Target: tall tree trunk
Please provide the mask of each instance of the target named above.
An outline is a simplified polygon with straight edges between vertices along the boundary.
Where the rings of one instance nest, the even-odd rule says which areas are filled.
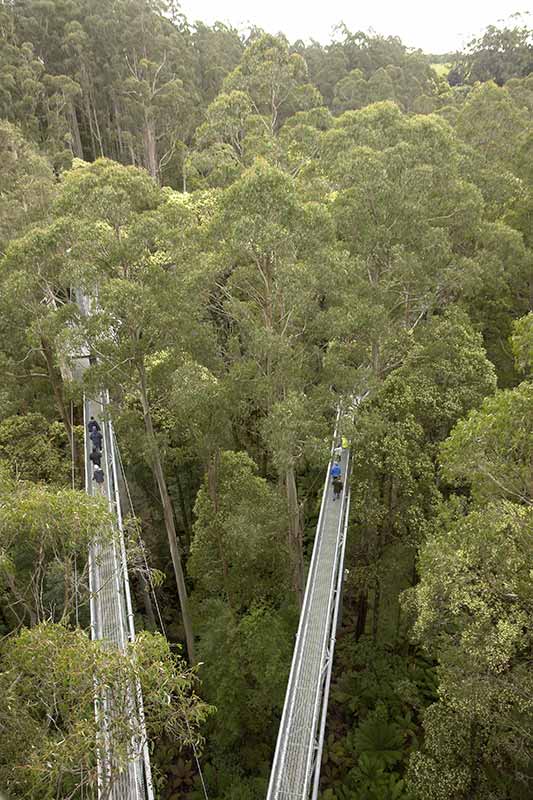
[[[97,156],[96,139],[93,122],[92,116],[90,96],[88,90],[87,91],[84,96],[85,115],[88,121],[91,145],[92,159],[95,160]]]
[[[285,481],[289,520],[289,550],[291,559],[292,575],[292,586],[301,608],[303,602],[304,586],[303,537],[303,533],[298,503],[298,499],[296,481],[294,467],[292,466],[286,470]]]
[[[207,468],[208,482],[208,489],[214,512],[216,518],[219,512],[218,493],[218,470],[220,458],[220,452],[218,449],[209,456]],[[230,609],[234,608],[232,596],[229,587],[229,568],[223,545],[218,519],[215,519],[215,534],[217,541],[217,546],[222,566],[224,587]]]
[[[113,114],[115,121],[115,126],[117,133],[117,137],[120,156],[120,160],[123,161],[124,159],[124,146],[121,126],[120,121],[120,117],[118,109],[117,102],[115,95],[113,95]]]
[[[176,472],[176,484],[179,503],[180,507],[187,546],[190,548],[192,535],[192,528],[191,521],[188,514],[181,480],[178,472]]]
[[[158,488],[163,509],[165,525],[169,544],[181,608],[189,659],[190,664],[196,663],[195,654],[193,630],[190,616],[188,599],[183,569],[178,543],[172,506],[162,465],[161,457],[154,430],[148,398],[146,378],[144,363],[138,366],[140,379],[141,401],[143,409],[144,422],[152,460],[152,467]]]
[[[374,643],[377,642],[381,599],[381,583],[378,575],[376,573],[374,584],[374,599],[372,623],[372,639]]]
[[[148,624],[151,630],[156,631],[157,629],[157,625],[155,617],[149,589],[149,585],[144,574],[141,574],[140,580],[143,603],[148,621]]]
[[[356,642],[365,634],[368,609],[368,599],[367,590],[360,592],[358,597],[356,611],[355,636]]]
[[[70,417],[64,398],[63,391],[63,382],[60,371],[56,367],[54,363],[54,355],[52,346],[49,340],[45,337],[41,335],[41,348],[46,364],[47,370],[57,409],[62,419],[69,441],[73,461],[76,465],[78,461],[78,455]],[[81,467],[78,462],[78,469]]]
[[[99,149],[101,158],[105,156],[103,145],[100,129],[99,122],[93,95],[92,88],[90,90],[90,109],[92,109],[94,124],[94,128],[95,134]]]
[[[158,168],[156,148],[156,144],[155,123],[149,111],[145,109],[145,114],[143,134],[145,157],[145,164],[148,171],[155,180],[158,180]]]
[[[70,124],[72,139],[72,148],[74,156],[83,160],[83,152],[76,110],[74,103],[70,103]]]

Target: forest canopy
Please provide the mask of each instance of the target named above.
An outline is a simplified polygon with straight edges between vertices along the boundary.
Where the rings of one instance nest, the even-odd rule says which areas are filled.
[[[406,47],[399,38],[338,27],[329,45],[187,20],[175,0],[8,0],[0,4],[0,774],[0,790],[15,800],[85,800],[98,797],[98,719],[94,714],[95,681],[126,698],[134,685],[142,690],[156,795],[161,800],[257,800],[265,798],[338,407],[344,408],[340,433],[351,452],[350,505],[341,624],[338,631],[321,773],[320,800],[526,800],[533,785],[532,634],[533,366],[533,31],[521,17],[488,29],[461,52],[433,55]],[[114,510],[87,488],[85,399],[104,394],[119,447],[125,545],[137,638],[120,649],[91,638],[91,548],[120,547]],[[112,720],[118,764],[127,769],[137,722],[126,713]]]

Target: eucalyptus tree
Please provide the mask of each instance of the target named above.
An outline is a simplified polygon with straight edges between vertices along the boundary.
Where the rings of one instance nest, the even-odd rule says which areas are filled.
[[[492,397],[486,399],[480,409],[474,411],[465,419],[459,421],[442,448],[443,474],[453,485],[468,486],[475,501],[481,505],[493,499],[507,499],[514,502],[529,505],[533,502],[533,472],[530,455],[532,445],[533,429],[531,410],[533,399],[533,384],[528,380],[513,389],[500,390]]]
[[[59,797],[96,798],[99,792],[98,757],[98,723],[94,711],[94,681],[113,685],[116,699],[128,697],[128,687],[137,683],[141,686],[148,739],[155,742],[167,735],[185,755],[187,748],[201,744],[201,726],[212,711],[197,695],[197,677],[173,651],[162,636],[142,633],[126,653],[93,641],[80,628],[73,630],[63,625],[46,622],[3,640],[1,651],[0,685],[3,699],[0,732],[0,778],[3,788],[14,797],[37,797],[49,800]],[[134,716],[124,713],[112,715],[108,722],[118,769],[124,768],[132,757],[131,738],[143,735]]]
[[[286,37],[260,33],[246,48],[239,64],[224,80],[223,88],[226,92],[236,90],[246,92],[250,98],[255,112],[262,120],[269,131],[274,135],[284,120],[297,110],[304,110],[323,105],[319,91],[308,82],[307,66],[303,57],[297,53],[290,51]]]
[[[338,339],[353,360],[369,365],[374,379],[378,379],[400,364],[409,345],[409,334],[429,315],[455,301],[463,302],[483,327],[488,339],[505,340],[510,331],[494,331],[495,323],[490,314],[479,316],[478,306],[496,284],[490,301],[500,314],[504,297],[512,304],[516,295],[527,289],[527,260],[522,241],[507,225],[482,219],[485,208],[481,191],[462,175],[462,149],[448,124],[433,117],[405,117],[393,104],[376,104],[360,111],[345,113],[323,137],[320,166],[333,188],[331,207],[340,241],[349,254],[349,267],[344,284],[344,314],[338,316]]]
[[[358,524],[349,549],[356,576],[351,581],[357,592],[357,631],[360,636],[365,630],[367,608],[372,605],[372,632],[375,640],[387,626],[392,639],[399,631],[400,614],[397,598],[401,589],[416,580],[416,555],[430,530],[441,499],[437,477],[438,447],[457,421],[471,409],[479,406],[485,396],[494,392],[496,383],[493,365],[487,359],[480,334],[474,331],[466,315],[454,307],[442,316],[436,316],[416,329],[411,346],[400,366],[390,374],[358,410],[352,434],[353,466],[352,513]]]
[[[415,798],[468,798],[525,797],[529,791],[533,737],[531,698],[532,679],[529,664],[531,637],[529,622],[533,601],[528,573],[530,568],[532,509],[504,500],[478,507],[465,516],[458,510],[444,514],[437,532],[429,538],[420,555],[420,581],[411,598],[415,618],[414,633],[433,657],[438,659],[439,701],[427,710],[424,721],[425,745],[411,757],[409,776],[410,787]]]
[[[61,489],[12,480],[2,471],[2,487],[0,501],[0,602],[3,619],[11,631],[27,624],[31,626],[49,620],[67,623],[75,620],[74,614],[79,605],[86,619],[88,596],[86,565],[86,554],[90,542],[96,539],[105,542],[113,534],[108,512],[102,503],[75,490]]]
[[[196,146],[189,159],[189,166],[195,181],[207,181],[209,186],[226,186],[238,177],[246,167],[250,167],[255,157],[263,157],[273,164],[278,164],[281,157],[281,149],[277,137],[282,124],[296,112],[308,110],[322,105],[322,100],[316,88],[307,83],[307,67],[301,55],[290,51],[287,41],[281,36],[276,37],[263,33],[253,38],[244,51],[239,64],[224,80],[222,90],[207,108],[205,121],[196,131]]]
[[[288,406],[278,414],[279,404],[291,404],[295,397],[304,398],[320,380],[313,373],[314,365],[319,364],[321,301],[326,286],[335,279],[329,274],[336,257],[332,222],[326,208],[316,203],[301,203],[291,177],[263,162],[259,162],[221,195],[210,226],[210,243],[216,254],[216,284],[224,314],[230,324],[226,327],[225,356],[237,409],[248,405],[246,429],[259,443],[258,461],[262,463],[270,447],[286,492],[289,514],[289,539],[293,570],[293,588],[299,596],[303,590],[301,563],[302,541],[301,512],[296,483],[297,466],[304,453],[296,436],[290,437],[263,436],[276,418],[282,420],[288,412]],[[301,402],[289,413],[306,415],[306,402]]]
[[[50,163],[40,154],[34,146],[24,139],[19,129],[4,120],[0,125],[0,150],[2,154],[2,161],[0,165],[0,255],[4,252],[8,241],[23,233],[26,228],[47,217],[54,193],[54,177]]]
[[[527,380],[512,389],[498,390],[465,418],[459,420],[440,449],[441,474],[448,496],[452,487],[461,491],[443,504],[427,542],[421,547],[419,563],[420,583],[405,599],[414,619],[413,634],[438,662],[438,701],[427,710],[424,721],[425,741],[421,751],[412,756],[408,782],[415,797],[495,798],[500,796],[523,797],[529,792],[533,730],[531,725],[529,652],[531,647],[528,620],[532,601],[529,578],[531,513],[533,501],[533,480],[531,468],[531,428],[532,384]],[[520,366],[527,366],[528,317],[515,326],[515,350]]]
[[[169,371],[177,370],[184,352],[196,347],[194,325],[197,315],[198,299],[194,283],[189,280],[183,253],[178,263],[173,264],[158,237],[162,226],[156,211],[163,199],[157,187],[147,174],[133,168],[124,168],[110,162],[98,161],[94,165],[75,170],[65,177],[61,206],[74,218],[77,214],[77,242],[69,256],[77,266],[78,285],[98,297],[95,311],[89,317],[77,319],[81,336],[86,339],[98,362],[89,378],[93,385],[105,386],[123,403],[140,404],[144,434],[138,436],[144,456],[152,468],[159,492],[178,590],[190,660],[194,662],[194,643],[182,562],[176,535],[175,521],[164,468],[164,463],[153,414],[153,396],[157,391],[152,379],[161,361]],[[193,224],[186,206],[177,205],[175,223],[185,228]]]
[[[64,379],[68,371],[58,345],[66,314],[72,305],[71,276],[67,252],[72,241],[70,229],[61,218],[51,216],[38,227],[34,227],[10,243],[2,260],[2,269],[0,273],[1,342],[7,377],[13,381],[31,382],[38,386],[47,381],[52,391],[57,411],[65,427],[69,440],[73,442],[71,417]]]

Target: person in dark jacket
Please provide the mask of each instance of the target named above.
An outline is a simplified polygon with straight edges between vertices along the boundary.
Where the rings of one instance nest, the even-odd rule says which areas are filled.
[[[337,477],[333,479],[333,494],[334,492],[333,501],[334,501],[339,497],[342,491],[343,487],[343,483],[341,479]]]
[[[91,416],[87,427],[90,434],[96,431],[101,431],[99,423],[95,420],[94,416]]]
[[[93,480],[98,484],[103,484],[104,480],[104,473],[101,467],[97,466],[94,471],[93,476]]]
[[[93,444],[94,449],[101,450],[102,448],[103,437],[100,430],[95,430],[90,433],[90,438]]]
[[[92,462],[95,467],[101,467],[101,461],[102,455],[101,451],[97,450],[98,449],[93,449],[89,456],[89,460]]]

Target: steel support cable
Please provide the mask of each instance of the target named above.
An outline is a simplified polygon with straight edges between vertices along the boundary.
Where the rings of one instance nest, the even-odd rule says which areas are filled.
[[[137,530],[137,534],[143,557],[144,564],[148,575],[151,592],[154,600],[162,633],[167,638],[165,626],[162,618],[158,601],[146,556],[146,548],[140,532]],[[130,491],[129,486],[116,436],[114,433],[114,446],[118,459],[128,500],[132,515],[135,516],[135,511]],[[187,718],[185,718],[194,756],[200,779],[205,800],[209,800],[208,794],[197,750]]]
[[[155,588],[146,555],[146,546],[138,529],[137,535],[142,554],[143,560],[151,591],[156,608],[162,633],[166,636],[165,627],[162,618]],[[115,446],[126,492],[132,515],[135,517],[135,511],[130,491],[129,486],[117,440],[115,434]]]

